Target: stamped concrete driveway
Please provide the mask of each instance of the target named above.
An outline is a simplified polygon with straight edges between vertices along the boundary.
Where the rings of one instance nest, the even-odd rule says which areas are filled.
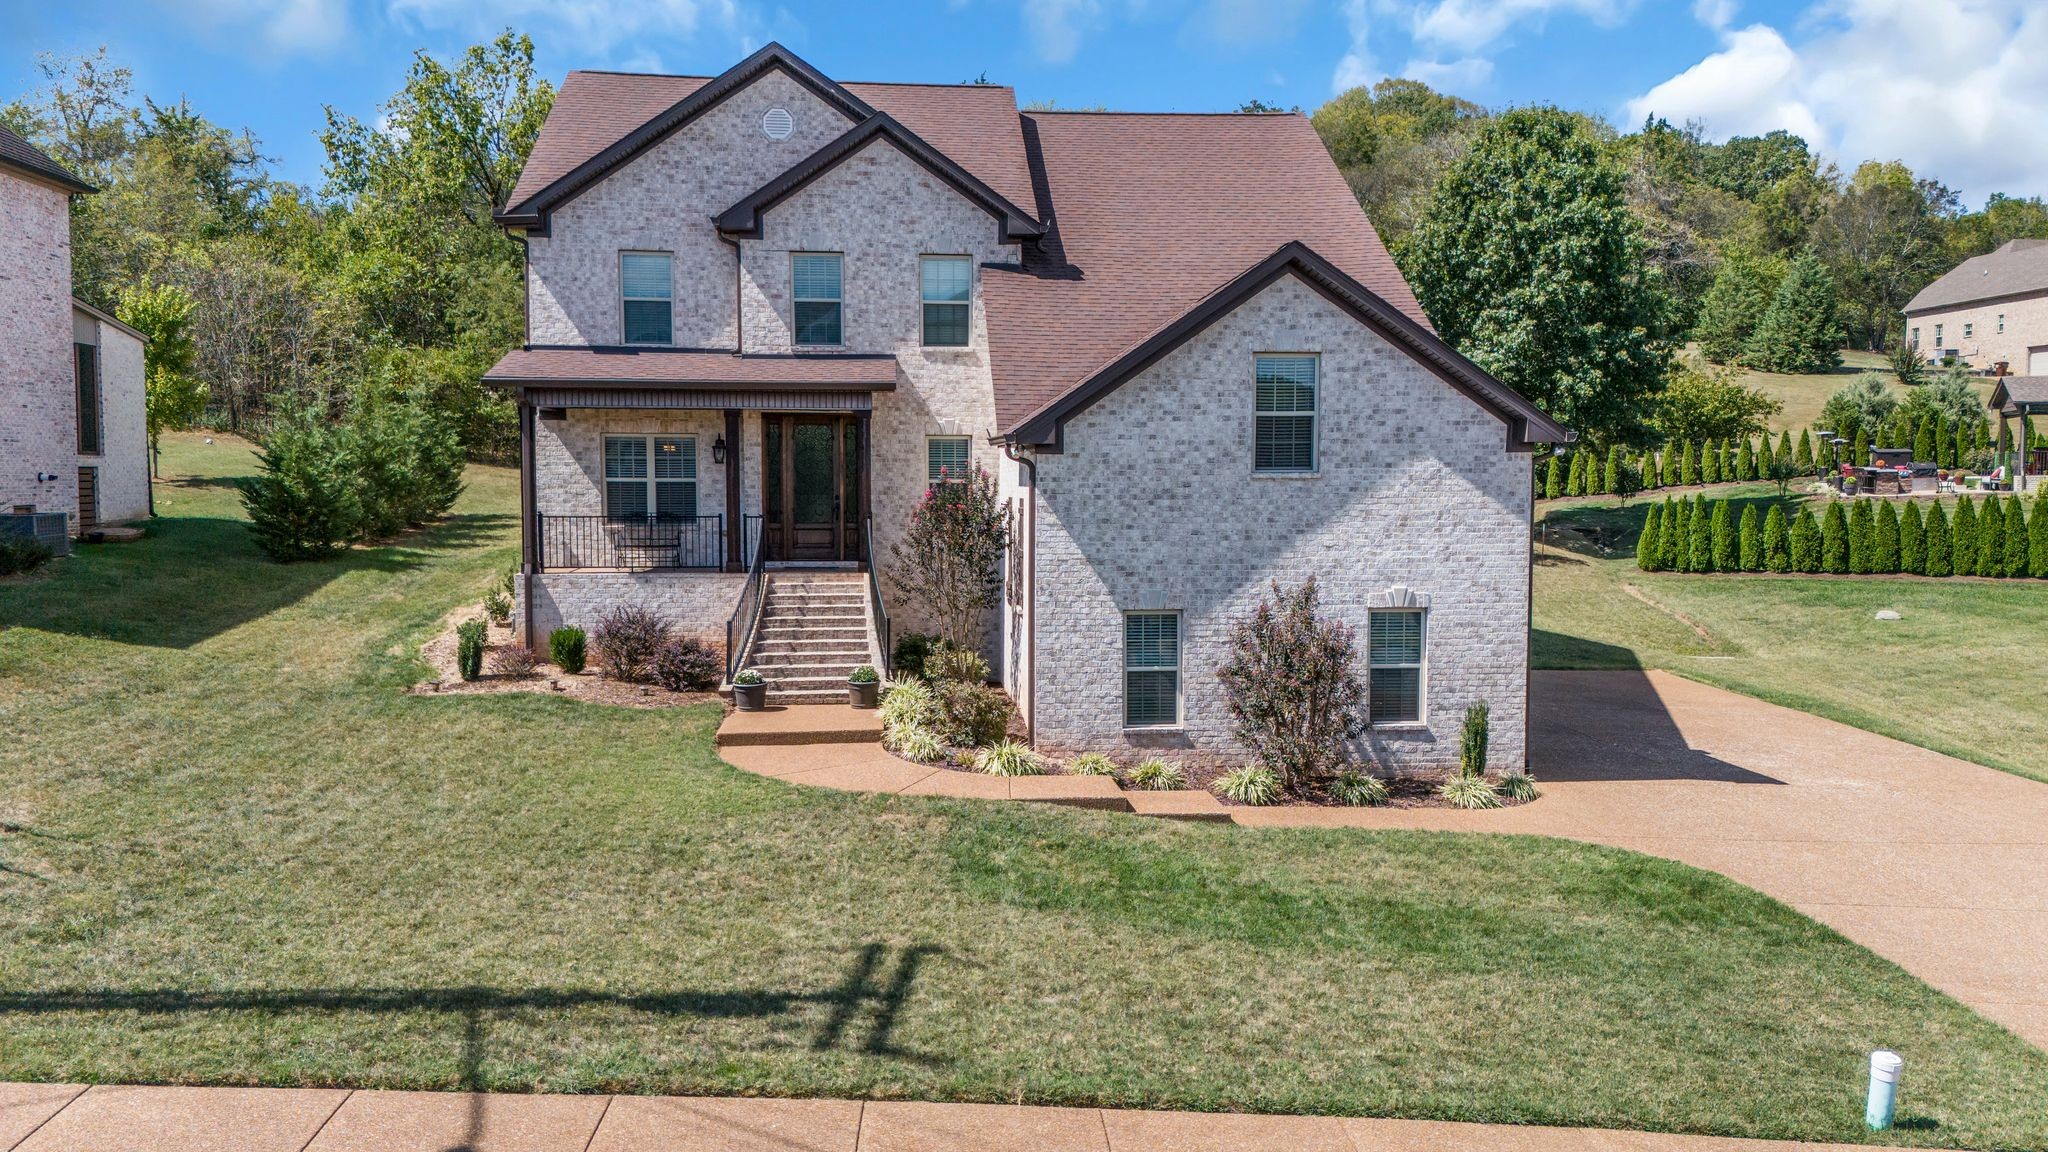
[[[1533,763],[1544,796],[1530,806],[1488,814],[1432,810],[1236,810],[1244,824],[1330,823],[1333,815],[1352,825],[1545,834],[1608,844],[1711,869],[1768,894],[1854,939],[2040,1047],[2048,1048],[2048,786],[1661,672],[1542,672],[1533,679]]]

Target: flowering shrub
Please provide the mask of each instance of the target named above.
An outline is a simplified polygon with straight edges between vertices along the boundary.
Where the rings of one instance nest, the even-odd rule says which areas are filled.
[[[668,625],[652,612],[644,608],[620,606],[606,613],[595,626],[590,639],[600,667],[608,678],[624,681],[641,681],[646,679],[656,656],[668,638]]]
[[[1250,617],[1233,627],[1231,656],[1219,671],[1237,736],[1292,792],[1335,773],[1347,760],[1346,743],[1364,731],[1364,687],[1353,671],[1356,658],[1354,631],[1346,624],[1317,616],[1317,583],[1312,576],[1292,592],[1272,584],[1272,600],[1262,600]]]

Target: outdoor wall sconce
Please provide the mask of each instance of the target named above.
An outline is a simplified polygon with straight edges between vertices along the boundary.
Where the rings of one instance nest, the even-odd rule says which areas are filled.
[[[714,463],[723,465],[726,460],[727,444],[722,434],[713,441],[712,452]]]

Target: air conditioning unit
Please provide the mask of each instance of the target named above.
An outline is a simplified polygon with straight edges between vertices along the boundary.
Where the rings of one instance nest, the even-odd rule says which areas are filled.
[[[41,542],[56,556],[67,555],[69,550],[68,513],[56,512],[52,513],[0,513],[0,537],[32,538]]]

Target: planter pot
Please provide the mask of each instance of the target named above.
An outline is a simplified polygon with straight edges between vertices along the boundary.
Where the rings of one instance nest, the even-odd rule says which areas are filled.
[[[880,681],[860,682],[848,681],[849,705],[856,708],[871,709],[878,706]]]
[[[732,690],[736,706],[741,711],[761,711],[765,705],[765,694],[768,686],[765,682],[760,684],[734,684]]]

